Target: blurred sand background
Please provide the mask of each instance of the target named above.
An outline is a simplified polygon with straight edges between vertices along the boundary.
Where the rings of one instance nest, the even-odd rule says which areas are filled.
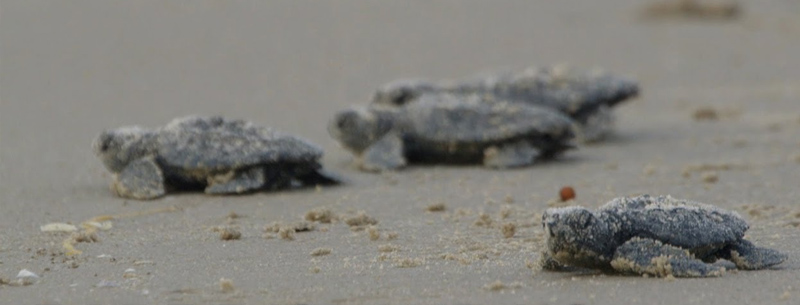
[[[737,20],[641,20],[643,1],[35,1],[2,0],[0,10],[0,277],[11,280],[23,268],[41,275],[39,283],[23,287],[0,285],[0,303],[7,304],[746,304],[798,304],[800,298],[800,2],[784,0],[742,1],[744,12]],[[619,106],[617,132],[606,142],[580,148],[558,160],[519,170],[495,171],[469,166],[414,167],[386,175],[359,173],[350,163],[352,157],[328,137],[325,127],[333,112],[352,104],[366,104],[377,85],[402,77],[454,78],[489,69],[565,62],[586,68],[597,66],[641,81],[642,97]],[[596,207],[615,197],[639,193],[670,194],[737,210],[750,221],[749,240],[789,253],[789,260],[773,270],[728,273],[722,278],[674,280],[586,273],[544,273],[533,266],[544,239],[537,219],[564,184],[577,189],[577,204]],[[91,140],[103,129],[126,125],[161,126],[177,115],[216,114],[251,120],[307,138],[326,148],[325,166],[350,180],[341,187],[223,197],[181,194],[144,202],[115,198],[108,189],[108,173],[90,151]],[[262,229],[273,222],[298,222],[309,210],[324,207],[344,217],[363,211],[380,222],[373,228],[354,232],[345,223],[319,224],[314,232],[298,232],[290,242]],[[134,214],[155,209],[172,211],[111,220],[113,229],[97,232],[98,242],[76,244],[83,254],[67,258],[61,244],[68,234],[41,233],[39,226],[52,222],[78,223],[100,215]],[[212,228],[229,225],[243,233],[240,240],[222,241]],[[715,120],[696,120],[693,115],[702,108],[717,115]],[[504,238],[501,227],[511,222],[518,229],[512,238]],[[220,277],[232,280],[234,292],[222,292]],[[444,212],[428,212],[426,206],[443,202]],[[331,249],[328,255],[310,256],[317,247]],[[229,220],[231,211],[243,217]]]

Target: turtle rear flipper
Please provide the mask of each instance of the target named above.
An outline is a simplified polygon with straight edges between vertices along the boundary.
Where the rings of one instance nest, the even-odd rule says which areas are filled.
[[[164,174],[160,168],[152,158],[142,158],[129,164],[119,173],[114,178],[111,188],[116,195],[123,197],[144,200],[154,199],[166,195]]]
[[[645,274],[662,277],[670,275],[677,277],[706,277],[721,276],[724,271],[724,268],[705,263],[694,256],[686,250],[666,244],[664,244],[656,240],[644,238],[633,238],[617,248],[611,263],[612,267],[616,270],[621,272],[628,273]]]
[[[208,185],[205,190],[205,193],[210,194],[222,195],[223,194],[239,194],[263,188],[265,186],[266,180],[264,169],[260,167],[254,167],[240,171],[233,171],[227,174],[219,175],[209,178]]]
[[[362,163],[361,165],[362,169],[369,171],[374,171],[393,170],[405,166],[407,162],[404,153],[403,142],[399,135],[395,133],[390,133],[385,135],[379,140],[371,145],[362,155]]]
[[[299,180],[305,185],[335,185],[340,184],[345,180],[337,174],[326,170],[322,168],[319,168],[297,178]]]
[[[516,142],[488,148],[484,151],[484,165],[493,168],[507,168],[520,167],[529,165],[540,155],[540,151],[534,147],[527,141],[522,140]]]
[[[775,250],[757,247],[747,240],[742,240],[738,243],[730,245],[721,250],[719,256],[732,262],[739,268],[745,270],[753,270],[762,269],[782,263],[787,257],[786,255]]]

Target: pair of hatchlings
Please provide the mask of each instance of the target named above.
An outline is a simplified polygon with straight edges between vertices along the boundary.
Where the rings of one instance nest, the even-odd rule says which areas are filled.
[[[527,69],[520,73],[501,73],[459,82],[433,82],[421,80],[397,81],[379,89],[371,105],[339,112],[330,123],[329,132],[346,148],[354,152],[362,169],[372,171],[390,170],[404,166],[408,161],[447,162],[481,162],[488,167],[501,168],[525,166],[539,159],[553,157],[572,147],[576,132],[587,140],[596,140],[610,128],[610,107],[638,93],[638,86],[633,82],[604,73],[580,73],[567,68]],[[319,161],[323,153],[321,148],[305,140],[242,120],[193,116],[176,119],[159,129],[128,127],[105,131],[92,143],[95,153],[113,174],[112,191],[122,197],[141,199],[159,198],[172,190],[202,189],[209,194],[237,194],[267,189],[280,189],[300,185],[337,184],[342,179],[324,170]],[[742,237],[749,226],[736,214],[702,204],[663,197],[618,198],[596,212],[574,207],[548,210],[543,217],[544,228],[548,236],[548,249],[543,255],[543,268],[552,269],[578,267],[597,268],[661,276],[714,276],[722,273],[722,267],[706,263],[720,258],[730,260],[740,269],[761,269],[781,263],[786,257],[773,250],[756,247]]]
[[[360,168],[367,171],[391,170],[405,166],[409,161],[463,163],[480,163],[493,168],[505,168],[525,166],[537,160],[550,158],[574,147],[574,139],[587,142],[599,140],[610,131],[613,125],[612,107],[639,94],[637,82],[598,70],[584,71],[562,66],[542,68],[531,68],[518,72],[491,73],[454,81],[433,81],[421,79],[402,79],[387,84],[379,88],[368,106],[349,109],[336,114],[329,127],[329,132],[341,145],[355,154]]]

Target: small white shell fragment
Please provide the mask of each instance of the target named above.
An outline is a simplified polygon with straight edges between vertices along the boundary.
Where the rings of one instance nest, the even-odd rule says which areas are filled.
[[[133,278],[137,277],[136,272],[137,271],[133,268],[127,268],[123,273],[123,278]]]
[[[40,278],[38,275],[26,269],[23,269],[18,273],[17,278],[32,278],[36,279]]]
[[[78,230],[76,226],[70,224],[64,223],[51,223],[40,226],[40,230],[43,232],[74,232]]]
[[[113,227],[113,225],[111,221],[98,222],[92,221],[88,221],[81,224],[89,227],[93,227],[104,231],[109,230]]]
[[[18,279],[14,285],[25,286],[31,285],[38,281],[40,277],[36,274],[26,269],[23,269],[18,273],[17,278]]]
[[[219,282],[221,292],[226,293],[230,293],[234,291],[235,289],[233,282],[231,279],[221,278]]]

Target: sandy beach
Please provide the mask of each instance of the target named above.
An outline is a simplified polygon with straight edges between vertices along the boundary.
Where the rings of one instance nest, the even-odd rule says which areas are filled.
[[[0,275],[0,304],[727,304],[800,304],[800,57],[800,3],[780,0],[742,1],[741,15],[731,20],[692,18],[645,19],[640,13],[647,2],[628,0],[588,1],[54,1],[3,0],[0,4]],[[489,170],[480,166],[424,165],[384,174],[361,173],[352,163],[352,156],[327,135],[328,120],[341,108],[366,104],[379,85],[402,77],[455,78],[487,70],[561,63],[584,68],[598,67],[639,80],[642,95],[616,108],[617,130],[606,141],[580,147],[555,160],[515,170]],[[668,279],[586,272],[548,272],[535,265],[545,241],[540,220],[562,186],[573,186],[577,194],[574,204],[595,208],[616,197],[639,194],[668,195],[716,205],[739,212],[751,225],[746,239],[787,254],[789,259],[777,267],[758,271],[730,271],[720,278]],[[190,113],[248,119],[307,139],[325,148],[324,167],[347,178],[341,186],[227,196],[180,193],[149,202],[115,198],[108,187],[110,175],[91,151],[91,142],[101,130],[128,125],[156,127]],[[40,226],[53,223],[87,224],[97,241],[75,243],[73,254],[64,245],[71,233],[41,232]],[[324,209],[338,216],[330,223],[315,222],[313,230],[291,234],[275,232]],[[16,274],[25,268],[41,277],[30,285],[16,286]],[[346,220],[362,213],[378,221],[374,226],[350,226]],[[240,231],[240,239],[221,240],[222,227]]]

